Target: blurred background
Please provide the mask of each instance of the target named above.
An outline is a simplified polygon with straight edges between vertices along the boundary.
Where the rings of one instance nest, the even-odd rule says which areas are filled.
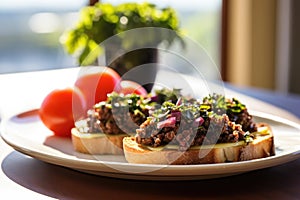
[[[241,87],[252,87],[284,93],[300,94],[300,77],[298,79],[300,59],[297,51],[300,47],[298,35],[300,35],[299,15],[296,11],[300,8],[300,1],[294,0],[204,0],[197,1],[191,0],[170,0],[164,1],[151,0],[147,1],[163,7],[170,6],[176,10],[179,16],[181,27],[189,38],[200,44],[214,61],[218,67],[223,80]],[[0,6],[0,73],[10,73],[51,69],[65,68],[78,66],[76,59],[65,52],[59,41],[61,34],[77,22],[79,9],[92,3],[94,1],[82,0],[53,0],[49,1],[27,0],[2,0]],[[129,0],[102,0],[102,2],[118,3],[129,2]]]

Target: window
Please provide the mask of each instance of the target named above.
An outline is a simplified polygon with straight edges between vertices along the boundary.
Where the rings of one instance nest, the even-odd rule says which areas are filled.
[[[45,1],[31,0],[25,1],[9,0],[5,0],[1,2],[0,15],[0,26],[2,27],[0,31],[0,73],[6,73],[50,69],[72,67],[77,66],[76,60],[71,56],[66,54],[63,48],[59,42],[59,37],[64,30],[75,22],[78,16],[78,12],[83,6],[88,5],[89,1],[83,0],[57,0]],[[202,1],[186,0],[185,1],[177,0],[161,1],[155,0],[150,1],[160,6],[170,6],[177,10],[181,22],[181,26],[188,37],[201,45],[209,54],[218,66],[220,65],[220,44],[221,22],[221,8],[222,0],[200,0]],[[120,3],[126,1],[114,0],[103,0],[102,2]]]
[[[59,43],[59,38],[64,29],[70,26],[77,17],[77,11],[82,7],[86,5],[88,1],[82,0],[55,0],[47,1],[29,0],[25,1],[11,0],[5,0],[1,2],[0,13],[0,69],[0,73],[5,73],[40,70],[75,66],[75,60],[71,57],[66,56],[62,47]]]

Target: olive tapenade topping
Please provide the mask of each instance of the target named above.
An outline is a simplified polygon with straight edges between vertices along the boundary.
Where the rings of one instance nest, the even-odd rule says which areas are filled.
[[[224,96],[215,94],[204,98],[202,102],[190,99],[179,98],[176,103],[169,101],[164,102],[159,109],[155,110],[140,127],[137,131],[136,138],[137,143],[154,147],[162,146],[168,144],[177,145],[180,150],[186,150],[191,146],[216,144],[217,143],[223,143],[243,141],[250,142],[254,136],[251,132],[255,131],[256,126],[252,120],[252,116],[249,115],[245,106],[235,99],[225,99]]]
[[[79,128],[80,132],[93,133],[118,134],[135,134],[137,128],[146,120],[149,115],[148,99],[144,99],[142,96],[134,94],[126,95],[115,93],[114,92],[110,94],[109,93],[107,101],[100,102],[87,112],[88,116],[84,121],[85,122],[82,126],[82,121],[80,127],[78,124],[77,128]]]
[[[245,105],[235,98],[230,99],[226,98],[222,95],[218,94],[214,94],[208,96],[203,99],[203,104],[209,106],[208,110],[212,111],[218,114],[223,113],[221,114],[226,113],[231,121],[236,123],[242,125],[242,130],[246,132],[249,131],[250,133],[255,132],[257,131],[257,127],[255,123],[253,122],[252,117],[248,112],[248,111]]]

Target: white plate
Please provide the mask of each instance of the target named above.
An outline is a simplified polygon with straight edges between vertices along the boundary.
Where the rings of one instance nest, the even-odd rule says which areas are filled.
[[[271,157],[247,161],[231,163],[192,165],[159,165],[133,164],[127,163],[123,156],[113,156],[105,155],[95,157],[78,153],[73,150],[70,138],[62,138],[53,136],[51,132],[42,124],[37,114],[37,110],[32,110],[13,117],[6,121],[3,128],[2,137],[4,141],[18,151],[46,162],[62,166],[93,174],[120,178],[150,180],[182,180],[205,179],[228,176],[278,165],[300,158],[300,126],[294,123],[278,117],[260,113],[254,113],[254,119],[258,122],[265,122],[271,125],[274,133],[276,150],[276,155]]]

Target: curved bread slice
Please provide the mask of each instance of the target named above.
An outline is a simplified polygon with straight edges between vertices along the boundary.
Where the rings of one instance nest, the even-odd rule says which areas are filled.
[[[75,150],[75,151],[87,154],[108,154],[119,155],[123,154],[123,150],[122,148],[123,146],[122,142],[123,138],[127,135],[121,134],[123,135],[114,135],[110,136],[103,134],[95,134],[81,133],[76,129],[78,128],[73,128],[72,131],[72,143]]]
[[[275,155],[273,134],[269,126],[265,124],[259,124],[260,127],[264,126],[267,127],[268,134],[264,134],[257,136],[254,141],[248,144],[244,142],[220,144],[214,145],[204,146],[194,147],[184,152],[176,149],[149,148],[141,145],[136,142],[134,137],[125,137],[123,140],[123,148],[126,160],[130,163],[151,164],[199,164],[218,163],[231,162],[242,161],[266,157],[270,156]]]

